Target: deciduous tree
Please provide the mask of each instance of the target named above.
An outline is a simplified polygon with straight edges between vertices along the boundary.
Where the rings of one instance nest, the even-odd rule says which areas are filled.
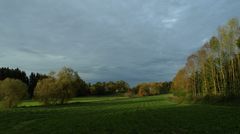
[[[23,98],[27,96],[27,85],[21,81],[16,79],[14,79],[6,78],[6,79],[0,82],[0,100],[1,100],[4,107],[7,108],[11,108],[17,106],[17,105]]]

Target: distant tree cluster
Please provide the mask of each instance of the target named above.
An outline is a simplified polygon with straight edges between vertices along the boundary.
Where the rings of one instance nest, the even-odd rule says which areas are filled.
[[[94,84],[88,84],[83,80],[80,77],[77,72],[76,72],[70,68],[63,67],[60,71],[56,73],[52,72],[47,75],[36,73],[31,73],[29,77],[27,76],[25,72],[18,69],[0,68],[0,99],[3,105],[8,108],[16,106],[20,100],[25,99],[35,99],[47,105],[50,104],[63,104],[67,102],[70,98],[75,97],[93,95],[97,96],[121,94],[127,92],[130,88],[128,83],[124,81],[108,82],[98,82]]]
[[[9,78],[21,80],[23,82],[28,85],[29,83],[29,79],[25,72],[20,70],[21,69],[16,68],[18,69],[3,68],[5,67],[1,68],[0,69],[0,80],[5,80],[3,79]]]
[[[152,82],[148,83],[141,83],[137,85],[137,86],[133,88],[136,95],[141,96],[145,96],[156,95],[169,93],[171,86],[171,82]]]
[[[121,81],[112,82],[114,81],[106,82],[98,82],[94,84],[90,85],[89,84],[90,94],[93,95],[112,95],[116,94],[123,93],[127,92],[130,88],[128,83],[124,81],[120,80]]]
[[[218,32],[218,36],[213,36],[209,41],[204,44],[202,48],[188,57],[187,62],[184,68],[183,68],[178,72],[173,80],[173,88],[175,92],[181,92],[182,95],[187,95],[192,98],[206,98],[213,96],[219,96],[225,98],[240,97],[240,30],[239,19],[232,19],[224,26],[219,27]]]

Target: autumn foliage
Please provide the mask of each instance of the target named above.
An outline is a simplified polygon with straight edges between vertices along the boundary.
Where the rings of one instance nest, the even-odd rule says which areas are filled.
[[[14,79],[6,78],[5,80],[1,81],[0,82],[0,99],[2,102],[3,107],[7,108],[11,108],[17,106],[17,104],[21,102],[22,99],[24,99],[24,97],[27,97],[27,85],[21,81],[16,79]]]
[[[141,83],[136,86],[133,90],[135,90],[135,92],[138,96],[142,96],[157,95],[161,94],[168,93],[171,87],[171,82],[152,82],[150,83]]]
[[[80,82],[80,78],[76,72],[69,68],[63,68],[63,69],[58,72],[59,73],[54,73],[48,78],[41,80],[38,82],[35,90],[35,99],[36,99],[44,103],[45,104],[62,104],[66,102],[71,98],[75,96],[76,96],[77,88],[81,86],[79,86]]]
[[[214,36],[199,49],[199,50],[188,57],[186,65],[178,72],[173,80],[173,88],[176,93],[180,91],[185,92],[185,94],[189,95],[193,98],[203,98],[207,97],[208,98],[212,96],[217,96],[225,98],[229,98],[240,97],[240,27],[238,19],[232,19],[224,26],[219,27],[217,36]]]

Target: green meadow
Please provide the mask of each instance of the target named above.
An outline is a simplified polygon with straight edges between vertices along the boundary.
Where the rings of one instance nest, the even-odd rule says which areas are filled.
[[[76,98],[70,101],[69,104],[52,106],[42,106],[40,103],[32,101],[25,101],[16,108],[5,110],[7,109],[0,109],[0,133],[3,134],[71,134],[76,133],[83,134],[87,133],[108,134],[114,133],[121,134],[143,134],[141,133],[150,134],[158,133],[171,134],[182,134],[195,133],[203,134],[207,133],[211,134],[216,133],[221,134],[226,134],[230,133],[236,134],[240,133],[240,107],[228,106],[221,106],[201,104],[178,104],[169,100],[170,95],[162,95],[158,96],[152,96],[135,98],[121,97],[90,97]]]

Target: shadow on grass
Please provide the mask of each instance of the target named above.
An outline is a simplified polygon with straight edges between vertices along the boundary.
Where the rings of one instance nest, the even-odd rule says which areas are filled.
[[[193,133],[197,134],[214,133],[237,133],[240,129],[240,108],[234,107],[221,107],[210,105],[190,105],[166,107],[161,108],[155,107],[152,109],[138,110],[132,111],[129,109],[126,110],[122,109],[107,109],[101,110],[94,106],[112,106],[128,104],[138,104],[138,103],[158,101],[156,99],[143,101],[117,102],[118,104],[102,102],[84,102],[53,106],[47,108],[66,107],[64,108],[73,107],[79,107],[79,109],[63,110],[56,112],[51,112],[49,113],[45,111],[46,115],[38,115],[35,113],[31,113],[27,116],[31,116],[34,118],[38,118],[42,116],[48,121],[57,120],[59,123],[64,121],[67,123],[61,123],[62,131],[69,133],[66,128],[70,128],[73,130],[82,130],[86,129],[89,133],[93,133],[93,128],[97,131],[104,133],[109,133],[110,129],[112,134],[115,132],[124,133],[121,128],[125,128],[129,133],[175,133],[182,134]],[[78,112],[81,110],[81,106],[93,106],[96,108],[91,112],[83,110],[83,112]],[[51,124],[41,126],[43,130],[51,125],[53,131],[58,131],[59,128],[55,127]],[[83,124],[92,129],[83,128],[82,125]],[[23,113],[19,112],[20,116],[25,114],[29,113]],[[79,126],[75,126],[71,124],[79,124]],[[14,116],[19,116],[19,115],[14,114]],[[108,125],[109,123],[114,125]],[[133,132],[131,130],[137,130]]]

